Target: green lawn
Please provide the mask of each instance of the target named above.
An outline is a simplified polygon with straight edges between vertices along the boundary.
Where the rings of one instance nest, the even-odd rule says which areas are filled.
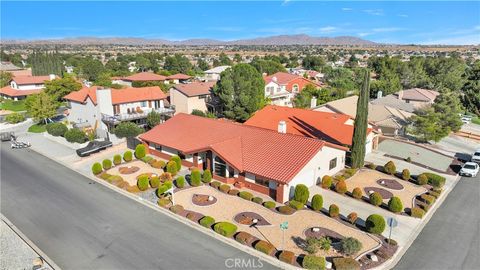
[[[30,126],[28,130],[28,132],[35,133],[42,133],[46,131],[46,126],[43,124],[35,124],[31,126]]]
[[[16,111],[25,111],[26,109],[25,104],[25,100],[14,101],[12,100],[2,100],[0,104],[0,108],[5,110]]]
[[[472,119],[472,123],[479,125],[480,125],[480,117],[475,117]]]

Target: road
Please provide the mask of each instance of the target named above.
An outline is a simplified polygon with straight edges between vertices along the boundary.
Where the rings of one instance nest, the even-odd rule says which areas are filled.
[[[435,213],[432,218],[394,269],[433,269],[437,270],[444,269],[479,269],[480,263],[480,184],[480,174],[475,178],[462,177],[444,202]]]
[[[64,269],[226,269],[226,259],[239,258],[249,260],[251,265],[257,268],[260,264],[257,258],[191,228],[163,214],[153,210],[99,184],[30,150],[11,150],[8,144],[1,143],[1,212],[58,265]],[[262,261],[263,269],[274,269],[276,268]]]

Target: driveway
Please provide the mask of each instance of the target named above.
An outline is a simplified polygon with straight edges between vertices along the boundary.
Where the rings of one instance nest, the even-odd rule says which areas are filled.
[[[56,263],[63,269],[225,269],[226,258],[239,258],[251,261],[258,269],[258,259],[179,222],[165,215],[136,202],[65,167],[28,149],[11,150],[6,143],[1,144],[1,212]],[[273,266],[263,262],[263,269],[273,269]]]

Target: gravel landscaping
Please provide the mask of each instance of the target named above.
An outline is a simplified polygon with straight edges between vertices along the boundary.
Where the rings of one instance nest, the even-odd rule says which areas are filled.
[[[161,175],[163,172],[163,170],[154,168],[142,161],[138,160],[135,160],[128,163],[128,165],[124,163],[118,166],[113,167],[105,172],[114,175],[119,175],[132,186],[136,186],[137,184],[137,179],[138,175],[145,174],[154,174]],[[123,172],[125,167],[129,167],[134,168],[132,167],[140,168],[134,173],[126,174],[122,174],[121,172],[122,170]]]
[[[311,237],[315,238],[328,237],[333,241],[331,242],[337,242],[343,239],[345,237],[340,234],[334,231],[321,227],[311,227],[313,228],[308,228],[304,233],[306,237]]]

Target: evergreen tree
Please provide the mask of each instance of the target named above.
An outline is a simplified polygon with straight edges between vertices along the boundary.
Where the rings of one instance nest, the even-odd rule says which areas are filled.
[[[352,145],[351,154],[352,164],[352,168],[361,168],[364,163],[365,153],[366,137],[366,133],[368,126],[368,113],[369,91],[369,84],[370,76],[369,71],[367,68],[365,71],[364,81],[358,98],[356,114],[354,125],[354,129]]]

